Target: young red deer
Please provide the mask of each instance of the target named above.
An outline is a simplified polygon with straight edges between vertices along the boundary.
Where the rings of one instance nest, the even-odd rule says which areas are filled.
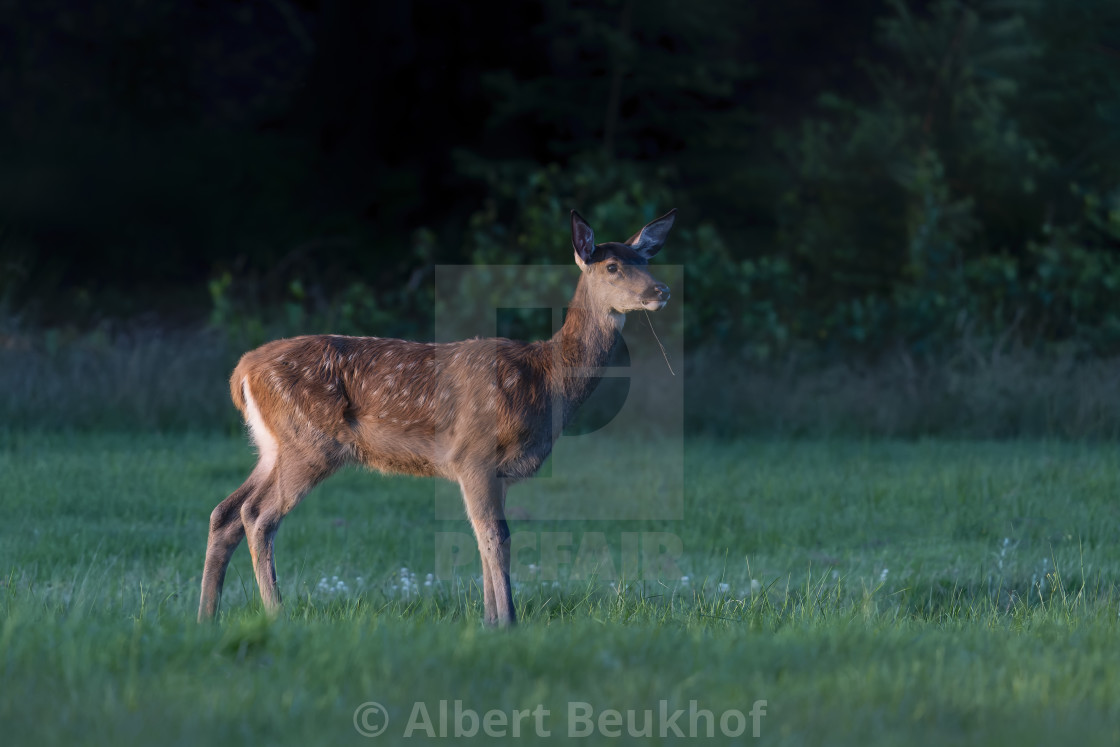
[[[646,264],[661,248],[674,221],[675,210],[648,224],[626,242],[595,244],[591,227],[573,210],[571,224],[575,261],[582,272],[562,327],[550,340],[528,343],[499,338],[437,344],[368,337],[308,336],[273,341],[245,354],[231,375],[231,398],[243,414],[260,455],[248,480],[212,511],[202,583],[199,620],[215,616],[230,557],[246,535],[264,607],[274,613],[280,605],[273,560],[273,541],[282,518],[317,484],[347,463],[357,462],[382,471],[446,478],[459,484],[481,554],[486,623],[508,625],[516,622],[510,584],[510,535],[504,513],[507,486],[534,474],[548,455],[565,424],[598,383],[597,371],[609,360],[627,311],[663,309],[670,296],[668,287],[651,276]]]

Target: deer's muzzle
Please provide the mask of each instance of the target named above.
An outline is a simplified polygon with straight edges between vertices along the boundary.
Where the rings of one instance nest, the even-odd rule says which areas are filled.
[[[665,283],[657,282],[648,289],[641,299],[643,306],[648,310],[660,310],[665,306],[670,297],[670,289]]]

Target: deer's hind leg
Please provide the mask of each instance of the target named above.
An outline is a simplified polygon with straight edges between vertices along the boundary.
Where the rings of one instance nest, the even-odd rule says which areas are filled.
[[[240,518],[248,543],[256,578],[265,610],[271,614],[277,613],[281,605],[281,595],[277,586],[274,561],[274,539],[283,518],[319,483],[337,469],[338,462],[325,458],[319,451],[314,458],[297,450],[279,453],[275,467],[261,490],[253,493],[240,506]]]
[[[211,515],[198,618],[202,621],[214,617],[217,611],[229,561],[247,531],[242,515],[246,504],[255,502],[271,491],[280,446],[273,431],[264,422],[246,379],[241,378],[240,391],[244,401],[242,407],[251,437],[258,449],[259,454],[256,466],[246,481],[215,508]]]
[[[229,562],[245,534],[241,516],[241,508],[250,497],[259,492],[268,476],[258,467],[243,484],[214,509],[210,518],[208,540],[203,573],[198,618],[200,622],[213,618],[217,611]]]

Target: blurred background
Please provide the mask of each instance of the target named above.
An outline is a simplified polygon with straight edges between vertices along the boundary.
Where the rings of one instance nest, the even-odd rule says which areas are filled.
[[[316,331],[432,338],[436,264],[566,264],[570,256],[567,212],[579,208],[603,240],[619,240],[673,206],[680,216],[661,262],[685,265],[684,320],[658,331],[684,340],[688,427],[693,431],[838,434],[1111,437],[1120,427],[1120,6],[1113,0],[886,0],[751,2],[744,0],[489,0],[483,4],[421,0],[0,0],[0,428],[237,428],[225,379],[242,350],[276,336]]]

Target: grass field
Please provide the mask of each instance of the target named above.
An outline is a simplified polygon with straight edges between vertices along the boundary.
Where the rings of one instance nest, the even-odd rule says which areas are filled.
[[[395,744],[462,729],[480,742],[545,743],[592,731],[588,743],[650,741],[627,733],[649,730],[655,740],[759,744],[1113,744],[1120,740],[1120,446],[1111,443],[915,441],[685,441],[682,508],[623,520],[579,519],[580,509],[537,519],[547,502],[642,501],[666,492],[655,446],[620,445],[614,454],[589,455],[584,475],[563,469],[511,491],[517,553],[515,599],[522,624],[511,632],[483,630],[477,568],[451,552],[468,530],[466,522],[447,515],[431,482],[349,471],[319,487],[284,523],[277,540],[277,571],[287,610],[274,622],[261,615],[245,549],[235,555],[217,625],[194,623],[209,511],[246,476],[253,454],[239,437],[211,435],[53,435],[0,431],[0,738],[6,744]],[[372,700],[385,708],[356,714],[362,730],[389,724],[375,740],[355,728],[355,709]]]

